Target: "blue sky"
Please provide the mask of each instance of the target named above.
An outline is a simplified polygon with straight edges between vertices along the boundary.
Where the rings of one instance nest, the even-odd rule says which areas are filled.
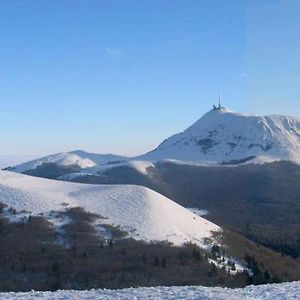
[[[300,1],[294,0],[279,1],[191,0],[131,0],[125,1],[109,0],[0,0],[0,120],[1,154],[45,154],[80,149],[101,153],[109,152],[128,155],[135,155],[151,149],[168,136],[184,129],[209,110],[221,90],[224,100],[224,104],[233,110],[254,113],[280,113],[300,116],[300,38],[300,25],[299,21]]]

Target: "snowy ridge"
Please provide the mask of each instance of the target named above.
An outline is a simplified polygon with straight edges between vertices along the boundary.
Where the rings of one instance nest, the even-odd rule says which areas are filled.
[[[0,169],[6,168],[17,165],[18,164],[24,163],[30,160],[36,159],[37,157],[38,156],[26,155],[1,155],[0,158]]]
[[[249,300],[272,300],[295,299],[299,299],[300,291],[300,282],[295,282],[291,283],[273,284],[258,286],[249,286],[243,289],[232,289],[216,287],[189,286],[181,287],[161,287],[139,288],[133,288],[117,290],[105,290],[75,291],[39,292],[34,291],[25,293],[0,293],[0,299],[10,300],[11,299],[27,300],[32,299],[49,299],[53,300],[64,299],[77,299],[87,299],[91,300],[98,299],[122,299],[126,300],[137,299],[179,299],[202,300],[210,299],[217,300],[238,300],[242,299]]]
[[[56,164],[60,166],[77,166],[83,169],[90,168],[102,164],[107,164],[114,161],[121,161],[126,158],[121,156],[110,154],[97,154],[85,152],[86,151],[77,150],[72,152],[60,153],[56,154],[47,156],[39,159],[30,161],[16,166],[12,169],[16,172],[22,173],[23,172],[34,169],[43,164],[47,163],[51,163]]]
[[[111,163],[104,165],[100,165],[90,168],[88,168],[79,172],[70,173],[59,177],[56,179],[61,180],[70,180],[70,181],[78,177],[92,175],[97,175],[105,173],[106,171],[114,168],[127,167],[131,168],[145,175],[148,175],[148,169],[152,167],[153,168],[156,166],[152,163],[147,161],[124,161],[126,162],[115,163]]]
[[[82,207],[86,210],[106,218],[104,222],[113,225],[119,226],[134,238],[149,241],[170,241],[176,245],[180,245],[186,242],[193,242],[204,247],[203,238],[210,238],[212,231],[217,231],[222,230],[218,226],[198,216],[167,198],[149,189],[140,186],[112,185],[96,185],[78,184],[38,178],[5,171],[0,171],[0,202],[1,202],[19,211],[27,211],[34,215],[47,214],[51,211],[63,211],[67,207]]]
[[[147,175],[148,173],[148,168],[155,167],[153,163],[146,161],[141,161],[133,160],[131,161],[127,161],[118,163],[114,163],[98,166],[89,169],[88,172],[91,172],[92,174],[101,173],[105,172],[106,170],[118,167],[129,167],[134,169],[143,174]]]
[[[139,159],[157,161],[167,159],[186,161],[219,163],[250,160],[257,163],[268,162],[279,160],[288,160],[300,162],[300,120],[296,118],[287,116],[263,116],[249,115],[237,113],[224,108],[220,110],[212,110],[206,114],[195,123],[184,131],[169,138],[162,143],[153,151],[139,157]]]

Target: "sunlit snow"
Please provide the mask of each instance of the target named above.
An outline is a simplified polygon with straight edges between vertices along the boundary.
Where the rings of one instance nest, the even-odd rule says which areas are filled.
[[[250,286],[243,289],[233,289],[214,287],[204,287],[200,286],[196,287],[165,287],[143,288],[132,288],[120,290],[101,290],[79,291],[36,292],[20,293],[0,293],[0,299],[7,300],[15,299],[24,300],[34,299],[71,300],[87,299],[91,300],[100,299],[122,299],[126,300],[139,299],[175,299],[204,300],[208,299],[217,300],[239,300],[243,299],[248,300],[277,300],[300,299],[300,282],[292,282],[294,283],[289,283],[255,286]]]
[[[211,236],[211,232],[221,230],[218,226],[206,220],[184,208],[171,200],[147,188],[138,186],[128,185],[98,185],[78,184],[38,178],[6,171],[0,171],[0,202],[4,203],[18,211],[25,211],[36,216],[42,213],[47,214],[52,211],[63,211],[66,207],[82,207],[88,211],[99,215],[106,218],[104,221],[109,224],[119,226],[129,233],[133,238],[149,241],[162,241],[166,240],[178,245],[191,241],[203,246],[203,239]]]

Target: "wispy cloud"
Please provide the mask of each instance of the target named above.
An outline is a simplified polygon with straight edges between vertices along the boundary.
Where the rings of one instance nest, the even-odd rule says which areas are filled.
[[[111,58],[115,60],[119,60],[123,58],[123,52],[118,48],[112,48],[109,47],[105,48],[105,51],[107,55],[111,57]]]

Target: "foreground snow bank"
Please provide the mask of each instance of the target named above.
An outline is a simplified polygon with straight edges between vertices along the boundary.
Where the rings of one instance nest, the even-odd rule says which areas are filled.
[[[80,291],[68,291],[46,292],[11,293],[0,293],[0,299],[16,299],[20,300],[35,299],[58,299],[62,300],[71,299],[151,299],[222,299],[238,300],[243,299],[270,299],[274,300],[285,299],[300,299],[300,282],[294,282],[292,283],[288,283],[257,286],[250,286],[243,289],[210,288],[206,287],[167,287],[145,288],[135,288],[119,290],[102,290]]]

